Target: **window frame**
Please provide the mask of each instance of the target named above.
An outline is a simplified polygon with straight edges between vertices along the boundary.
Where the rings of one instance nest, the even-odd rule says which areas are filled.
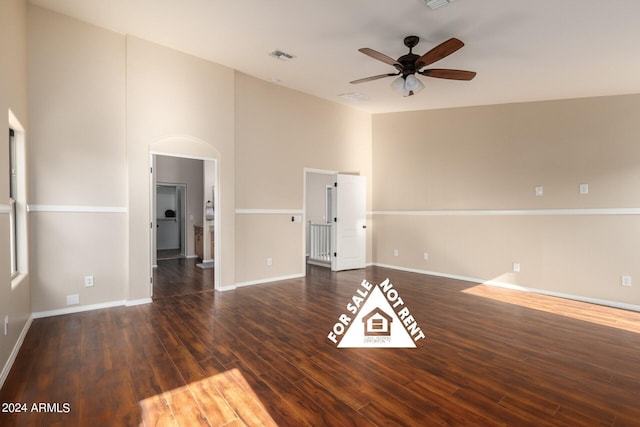
[[[7,148],[10,158],[8,163],[9,169],[6,173],[10,174],[8,185],[9,201],[7,208],[10,222],[11,282],[11,289],[16,290],[29,276],[28,241],[27,185],[26,135],[24,127],[9,108],[8,113],[8,133],[9,139]]]
[[[18,184],[17,146],[14,128],[13,130],[10,126],[9,131],[9,206],[10,238],[11,276],[13,280],[20,272],[19,270],[18,231],[18,215],[17,208],[18,190],[17,192]]]

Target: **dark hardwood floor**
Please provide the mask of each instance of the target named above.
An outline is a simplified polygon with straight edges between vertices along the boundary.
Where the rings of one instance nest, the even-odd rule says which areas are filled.
[[[157,260],[158,267],[154,269],[154,286],[153,299],[184,295],[206,291],[212,291],[214,288],[214,269],[201,269],[196,265],[199,261],[195,258],[176,258],[172,259]]]
[[[313,267],[306,278],[248,287],[223,293],[208,291],[161,298],[148,305],[116,308],[35,320],[0,395],[0,402],[23,402],[68,403],[69,412],[0,413],[0,425],[73,425],[90,426],[161,425],[402,426],[468,425],[473,426],[640,426],[640,314],[469,283],[373,267],[363,270],[335,273]],[[414,349],[338,349],[326,337],[363,278],[375,284],[389,277],[427,337]]]

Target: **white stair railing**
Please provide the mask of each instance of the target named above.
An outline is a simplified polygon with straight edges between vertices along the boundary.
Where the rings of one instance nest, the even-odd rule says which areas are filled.
[[[311,264],[325,266],[330,266],[331,262],[331,224],[315,224],[309,223],[310,253],[308,261]]]

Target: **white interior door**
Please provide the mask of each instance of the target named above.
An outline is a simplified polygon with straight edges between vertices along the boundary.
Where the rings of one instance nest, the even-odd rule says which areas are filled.
[[[332,253],[331,270],[336,271],[364,268],[366,264],[366,177],[353,175],[336,174],[333,178],[334,190],[332,194],[333,225],[332,230]]]

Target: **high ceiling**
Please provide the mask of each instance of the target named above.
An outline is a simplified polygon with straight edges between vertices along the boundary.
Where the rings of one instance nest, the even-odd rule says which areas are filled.
[[[640,0],[597,1],[593,0],[457,0],[433,11],[421,0],[63,0],[30,0],[35,4],[123,34],[129,34],[221,64],[266,81],[374,113],[619,94],[640,93]],[[422,42],[413,50],[420,55],[451,37],[457,37],[467,45],[432,67],[451,68],[477,71],[477,77],[469,82],[420,77],[427,88],[415,96],[404,98],[390,89],[391,78],[353,85],[348,81],[394,71],[392,67],[358,52],[358,48],[369,47],[396,59],[407,52],[402,39],[408,35],[418,35]],[[288,61],[277,60],[268,54],[278,49],[296,57]],[[336,95],[354,92],[368,98],[360,101],[343,100]]]

